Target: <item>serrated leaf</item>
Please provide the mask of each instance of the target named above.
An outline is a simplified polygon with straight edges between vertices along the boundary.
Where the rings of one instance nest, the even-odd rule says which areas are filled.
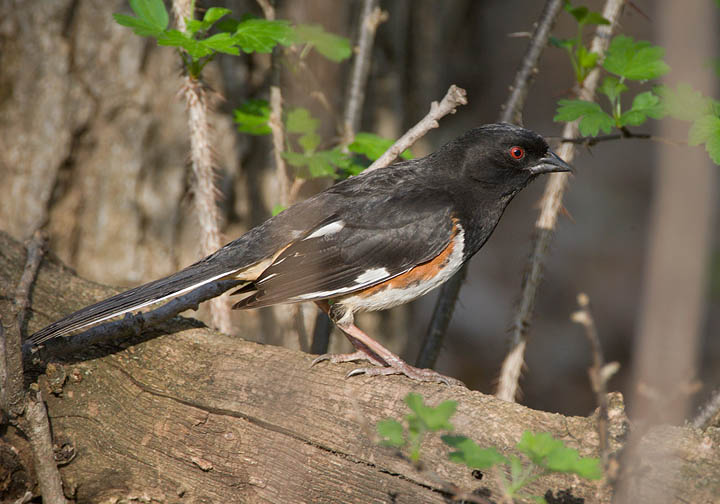
[[[235,41],[231,34],[225,32],[221,32],[200,41],[201,44],[215,51],[228,54],[237,55],[239,54],[239,49],[234,45]]]
[[[271,129],[268,124],[270,112],[269,103],[265,100],[253,99],[247,101],[234,110],[234,120],[238,127],[238,131],[255,135],[266,135],[271,133]]]
[[[660,96],[662,105],[665,113],[671,117],[683,120],[693,121],[706,114],[711,113],[713,100],[692,88],[692,86],[686,83],[681,83],[674,89],[668,86],[659,86],[655,88],[655,92]]]
[[[614,104],[616,100],[622,92],[626,91],[628,87],[618,79],[612,76],[606,76],[603,81],[598,90],[602,93],[606,95],[612,104]]]
[[[652,45],[646,41],[635,41],[630,37],[619,35],[612,40],[602,66],[609,72],[631,80],[647,80],[659,77],[667,73],[669,67],[663,60],[665,50],[661,47]]]
[[[547,470],[554,472],[573,473],[589,479],[602,479],[603,474],[599,459],[593,458],[581,458],[577,450],[565,446],[563,442],[553,438],[549,433],[542,433],[534,434],[526,430],[517,446],[518,450],[528,456],[533,463]]]
[[[287,208],[283,205],[281,204],[277,204],[273,206],[271,214],[273,215],[271,216],[275,216],[284,211]]]
[[[307,25],[301,24],[296,26],[295,30],[299,40],[304,43],[310,44],[321,54],[332,61],[340,62],[350,57],[352,53],[352,50],[348,39],[325,31],[321,25]]]
[[[401,447],[405,445],[404,430],[402,424],[392,419],[387,419],[379,421],[376,427],[378,433],[382,439],[381,444],[388,446]]]
[[[371,133],[360,132],[355,135],[354,141],[347,148],[352,152],[364,155],[370,160],[375,161],[380,157],[393,145],[394,141],[379,136]],[[400,155],[405,159],[412,159],[412,155],[408,149]]]
[[[484,449],[479,447],[474,441],[464,436],[454,435],[444,435],[440,437],[445,443],[456,450],[448,454],[448,458],[452,461],[463,464],[472,469],[488,469],[497,464],[503,464],[509,461],[493,447]]]
[[[307,164],[310,175],[313,178],[327,177],[336,178],[336,172],[333,166],[324,156],[313,155],[308,157],[308,162]]]
[[[295,167],[299,168],[307,165],[309,158],[302,154],[289,151],[282,152],[282,157],[287,160],[289,164]]]
[[[213,53],[213,49],[207,46],[201,41],[196,40],[184,34],[177,30],[166,30],[157,40],[158,44],[162,46],[171,46],[184,48],[191,57],[197,60],[198,59],[207,56]]]
[[[443,430],[452,430],[453,426],[449,421],[450,417],[455,413],[457,406],[457,401],[444,401],[435,407],[425,405],[422,398],[419,394],[411,393],[405,399],[406,403],[428,430],[432,431]]]
[[[720,117],[710,114],[701,117],[693,123],[689,133],[689,145],[695,145],[705,143],[706,150],[715,164],[720,164]]]
[[[207,10],[202,20],[192,19],[186,19],[186,32],[193,36],[200,31],[206,32],[220,19],[231,12],[229,9],[216,7],[212,7]]]
[[[660,98],[649,91],[638,94],[633,100],[631,109],[622,114],[619,121],[621,126],[637,126],[644,123],[648,117],[659,119],[663,116],[663,108],[660,102]]]
[[[600,130],[609,133],[615,124],[613,118],[609,115],[596,103],[583,100],[564,100],[559,100],[559,106],[556,114],[553,120],[557,122],[566,122],[580,119],[579,128],[581,134],[587,136],[597,136]]]
[[[305,152],[306,153],[313,153],[321,141],[321,137],[316,133],[312,132],[304,135],[299,138],[298,142]]]
[[[161,31],[166,29],[169,23],[169,17],[165,6],[162,0],[130,0],[129,3],[131,8],[137,17],[150,25],[154,26]]]
[[[229,33],[234,34],[241,21],[233,18],[229,18],[225,17],[215,24],[215,28],[220,31]]]
[[[118,24],[131,28],[132,28],[134,33],[140,36],[147,37],[157,37],[163,33],[163,30],[154,25],[136,17],[130,16],[123,14],[113,14],[113,17]]]
[[[239,23],[233,35],[235,39],[235,43],[246,53],[256,52],[263,53],[270,53],[277,44],[290,45],[294,39],[294,33],[288,21],[284,20],[268,20],[254,18],[247,19]]]
[[[232,12],[228,9],[219,7],[210,7],[205,13],[203,18],[203,22],[211,26],[223,17]]]
[[[288,112],[285,125],[288,132],[291,133],[312,133],[316,131],[319,124],[319,120],[313,117],[307,109],[300,107],[292,109]]]
[[[549,433],[542,433],[534,434],[529,431],[524,431],[520,441],[516,447],[519,451],[525,454],[535,465],[543,466],[544,460],[550,453],[564,446],[562,441],[554,439]]]

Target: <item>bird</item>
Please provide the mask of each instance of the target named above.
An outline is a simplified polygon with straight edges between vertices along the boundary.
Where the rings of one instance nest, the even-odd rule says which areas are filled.
[[[555,154],[541,135],[519,126],[501,123],[475,127],[425,157],[398,162],[390,166],[348,178],[307,199],[293,205],[199,261],[174,274],[131,289],[70,314],[33,334],[28,343],[34,345],[186,293],[203,285],[224,280],[237,280],[241,286],[234,294],[245,296],[232,307],[240,310],[290,303],[313,301],[352,342],[354,353],[320,355],[311,365],[328,359],[333,363],[367,361],[367,366],[352,370],[347,376],[401,374],[418,381],[448,383],[455,382],[433,370],[413,367],[353,324],[357,312],[382,310],[412,301],[445,282],[487,242],[512,198],[541,174],[572,171],[572,167]]]

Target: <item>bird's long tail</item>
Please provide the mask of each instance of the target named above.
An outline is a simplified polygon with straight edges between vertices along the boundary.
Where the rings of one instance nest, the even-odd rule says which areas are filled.
[[[35,333],[29,338],[28,342],[35,345],[56,337],[66,335],[72,331],[98,323],[106,320],[188,292],[198,287],[234,274],[241,268],[234,269],[225,267],[210,256],[174,274],[134,288],[84,308],[66,317],[51,324]]]

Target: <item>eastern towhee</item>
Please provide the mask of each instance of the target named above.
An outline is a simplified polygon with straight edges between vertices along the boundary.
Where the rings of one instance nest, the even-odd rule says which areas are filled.
[[[31,345],[179,295],[213,281],[232,279],[248,282],[236,292],[247,295],[233,307],[243,309],[314,300],[357,348],[353,354],[319,356],[313,363],[327,359],[336,362],[368,360],[373,366],[353,370],[349,375],[364,373],[370,375],[403,374],[415,380],[449,382],[447,378],[431,370],[412,367],[360,330],[353,322],[355,312],[385,309],[411,301],[448,280],[489,238],[510,200],[540,173],[570,171],[570,166],[553,153],[540,135],[520,127],[507,124],[492,124],[473,129],[424,158],[407,161],[347,179],[273,217],[207,257],[173,275],[142,285],[80,310],[40,330],[30,338]]]

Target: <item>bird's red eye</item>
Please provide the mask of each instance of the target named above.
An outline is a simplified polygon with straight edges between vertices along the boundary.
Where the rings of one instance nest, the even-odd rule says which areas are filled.
[[[523,158],[525,154],[525,152],[523,148],[518,146],[515,146],[510,148],[509,152],[512,158],[519,160]]]

